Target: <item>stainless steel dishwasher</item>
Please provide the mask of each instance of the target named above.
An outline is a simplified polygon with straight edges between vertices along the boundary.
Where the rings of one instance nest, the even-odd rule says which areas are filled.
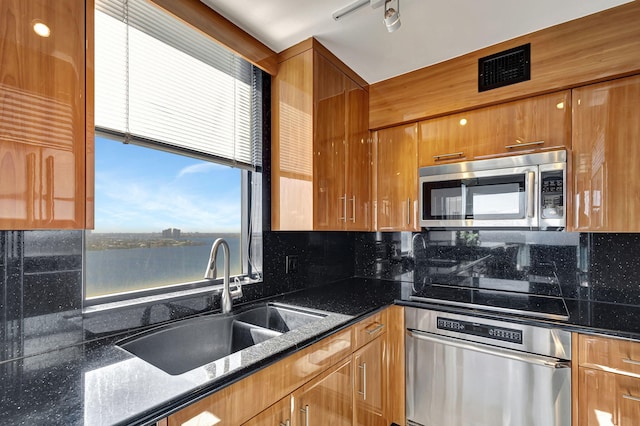
[[[438,426],[571,426],[571,335],[568,331],[408,307],[405,310],[407,332],[406,355],[407,419],[409,425]]]

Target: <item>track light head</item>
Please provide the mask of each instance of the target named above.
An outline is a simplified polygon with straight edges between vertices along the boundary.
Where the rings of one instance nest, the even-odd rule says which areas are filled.
[[[392,0],[386,0],[385,3],[384,18],[384,22],[387,28],[388,32],[393,32],[400,28],[401,24],[399,10],[399,0],[397,0],[397,5],[398,11],[392,7],[386,7]]]

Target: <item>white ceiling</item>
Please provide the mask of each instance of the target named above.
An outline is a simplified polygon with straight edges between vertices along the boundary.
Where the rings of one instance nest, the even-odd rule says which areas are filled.
[[[401,29],[389,34],[383,22],[383,7],[374,9],[367,5],[338,21],[333,21],[332,14],[355,0],[200,0],[277,52],[313,36],[369,83],[373,83],[452,58],[522,35],[625,3],[629,0],[400,0]]]

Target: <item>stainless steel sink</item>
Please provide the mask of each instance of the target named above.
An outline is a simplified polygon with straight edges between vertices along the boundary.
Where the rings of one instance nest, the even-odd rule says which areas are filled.
[[[269,303],[250,308],[236,313],[211,315],[183,320],[147,331],[118,342],[119,347],[172,375],[177,375],[224,357],[322,318],[327,315],[290,306]]]

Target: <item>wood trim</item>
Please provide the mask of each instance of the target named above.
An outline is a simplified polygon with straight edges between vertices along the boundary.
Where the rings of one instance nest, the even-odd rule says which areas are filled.
[[[402,306],[394,305],[387,308],[387,322],[389,326],[387,334],[387,343],[384,357],[387,371],[387,392],[386,405],[385,409],[389,423],[395,423],[401,426],[405,426],[406,422],[405,403],[406,396],[405,369],[405,322],[404,309]]]
[[[456,58],[371,85],[370,92],[370,129],[376,129],[503,102],[556,91],[636,73],[640,68],[640,1],[633,2],[523,36]],[[520,45],[531,42],[531,80],[481,93],[477,91],[477,60],[485,56]]]
[[[368,91],[369,89],[369,84],[361,77],[357,74],[343,62],[316,39],[311,37],[279,53],[277,59],[278,63],[281,63],[310,49],[313,49],[325,58],[335,66],[344,74],[358,85]]]
[[[95,164],[95,122],[94,118],[95,98],[95,83],[94,81],[95,69],[94,65],[95,61],[94,35],[95,23],[95,4],[94,0],[85,0],[85,38],[86,42],[85,49],[85,126],[86,130],[85,141],[85,157],[84,162],[85,168],[84,172],[85,174],[84,185],[85,191],[84,198],[85,202],[84,225],[85,229],[92,229],[95,227],[94,218],[94,206],[95,194],[94,190]]]
[[[198,30],[271,75],[277,75],[277,68],[276,53],[246,32],[198,0],[148,0],[152,3],[178,18],[188,25]]]

